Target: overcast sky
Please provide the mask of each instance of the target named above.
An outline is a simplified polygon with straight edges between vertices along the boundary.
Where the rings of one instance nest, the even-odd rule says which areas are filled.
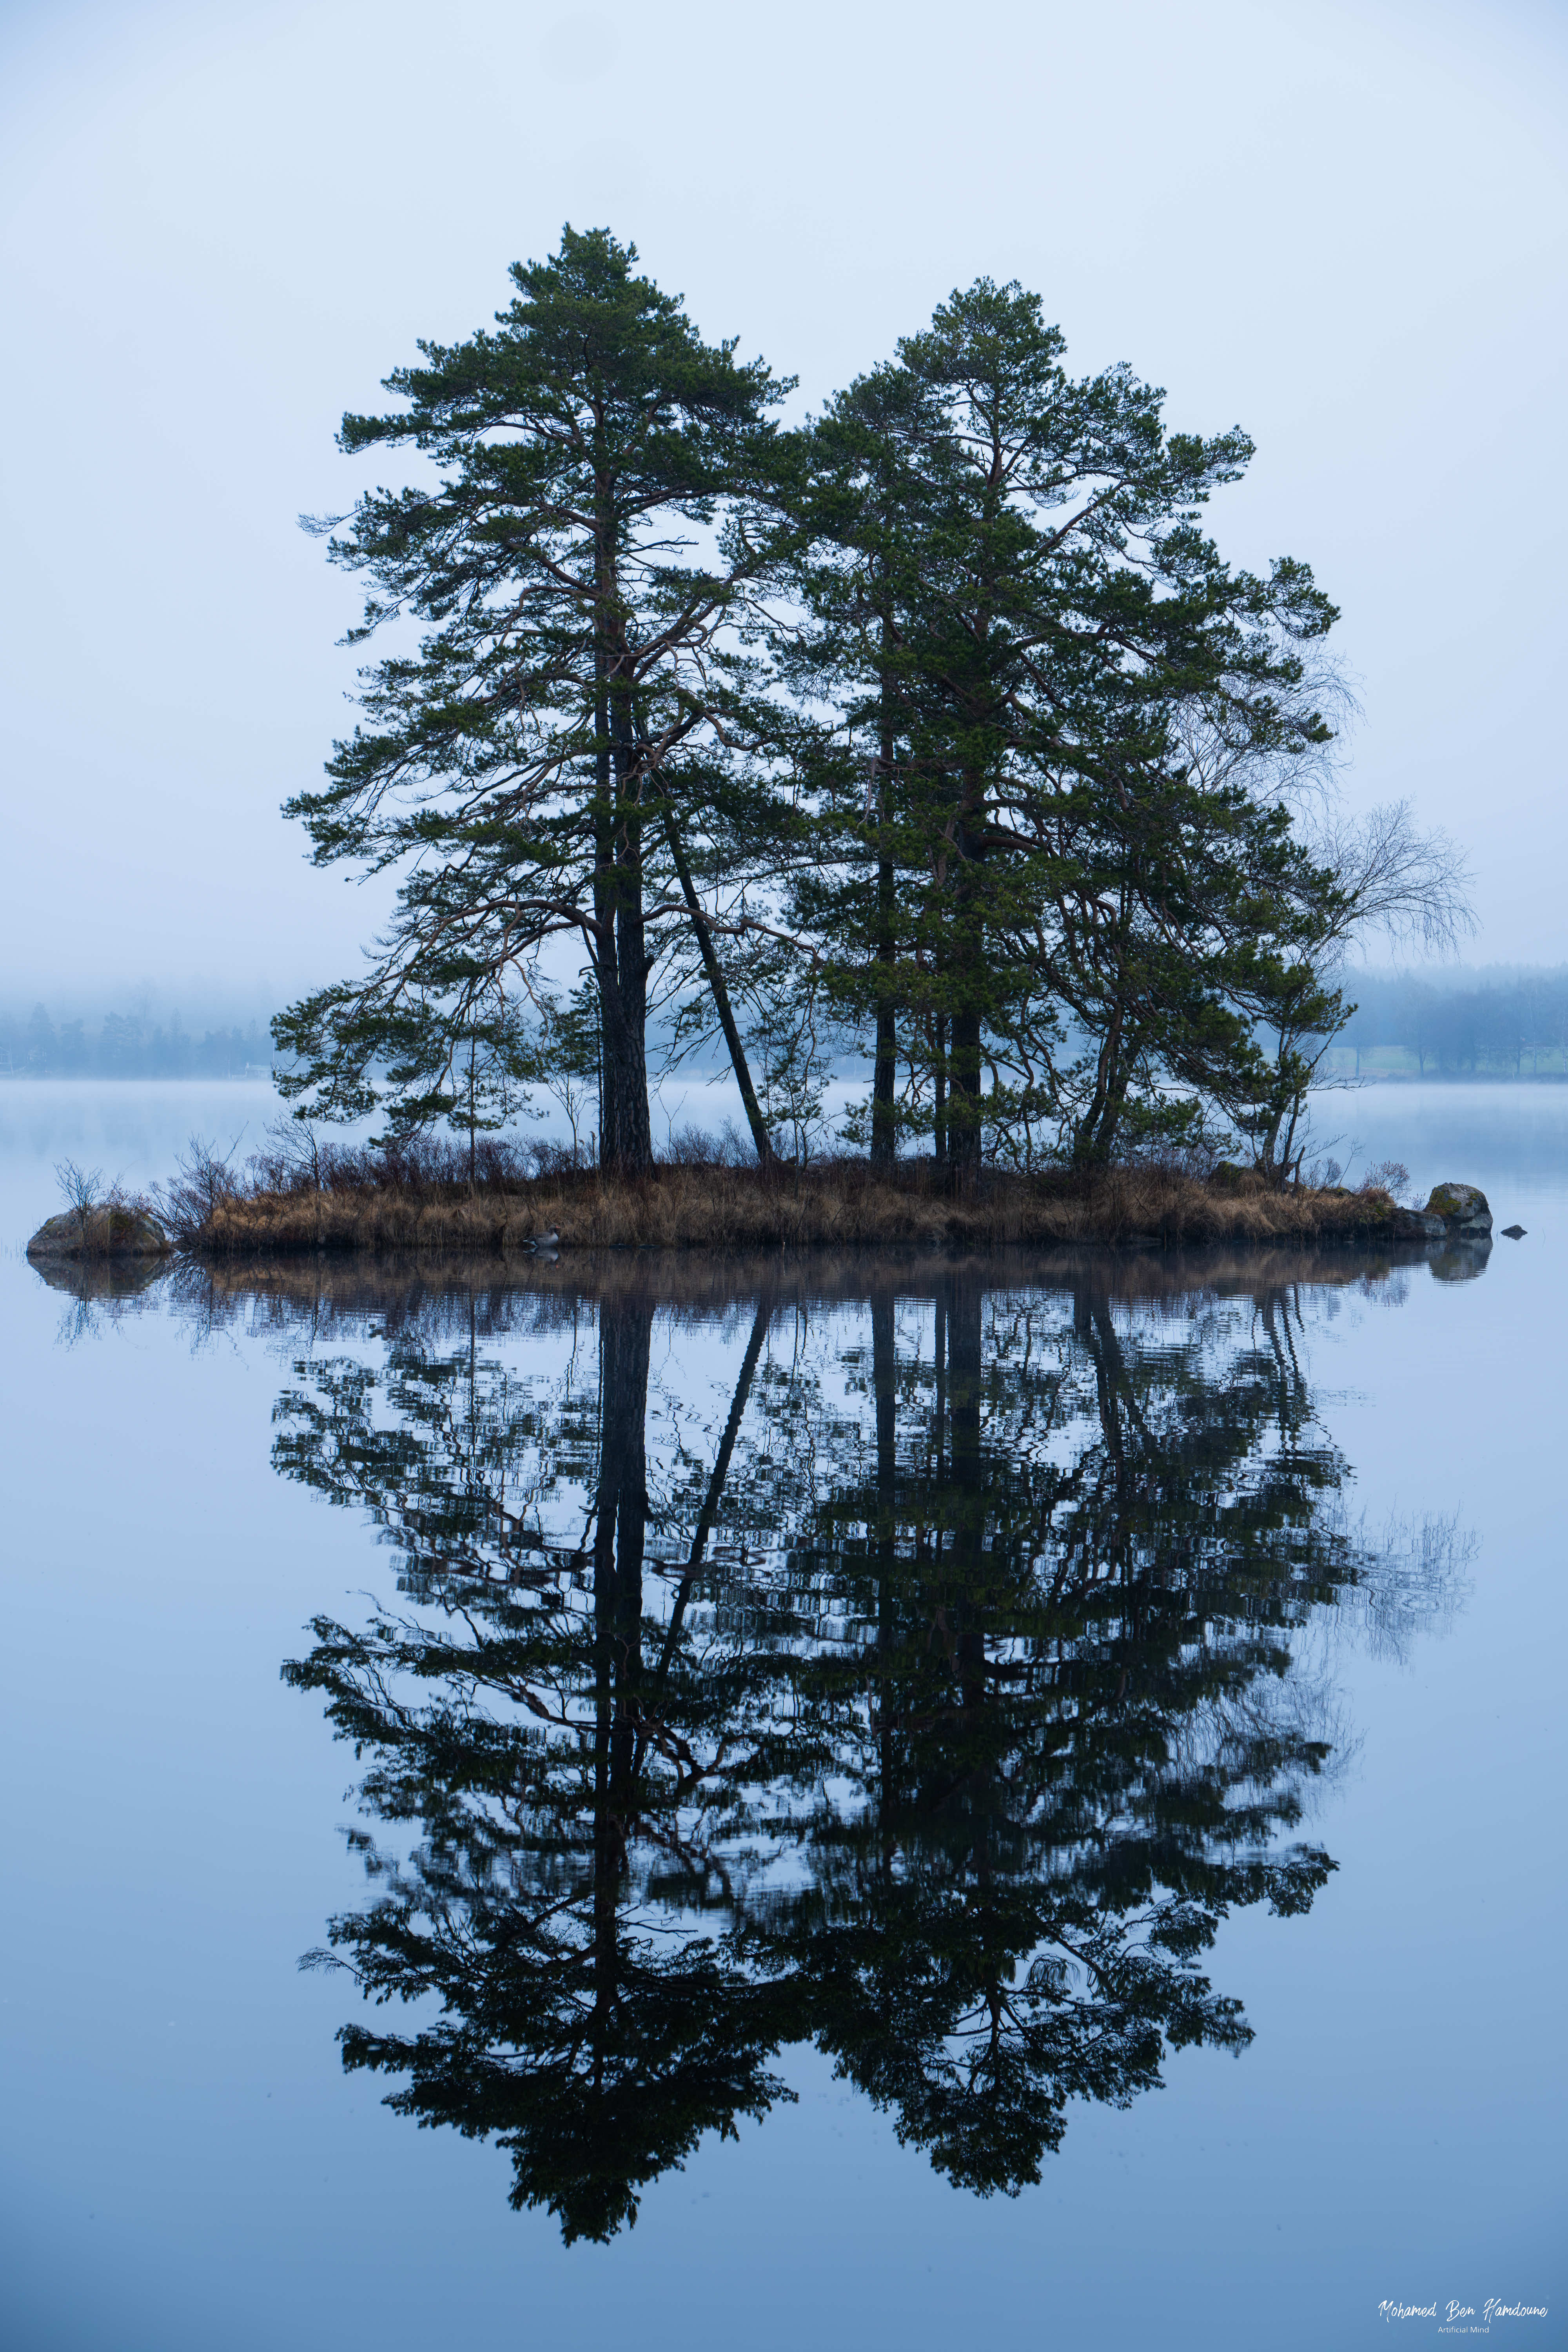
[[[0,379],[4,823],[0,994],[225,985],[280,997],[352,970],[377,905],[337,874],[313,872],[279,812],[350,721],[352,584],[296,527],[398,461],[343,459],[332,433],[423,337],[462,337],[505,300],[507,264],[552,250],[563,218],[629,236],[701,328],[797,374],[814,406],[981,272],[1037,289],[1079,372],[1121,359],[1168,390],[1172,423],[1209,432],[1241,422],[1259,446],[1251,475],[1208,510],[1222,549],[1241,562],[1302,556],[1344,612],[1335,640],[1364,703],[1345,780],[1356,805],[1404,795],[1471,852],[1481,930],[1472,959],[1568,961],[1563,898],[1565,150],[1568,9],[1520,0],[1223,5],[1223,0],[1026,0],[1026,5],[658,5],[569,14],[525,0],[30,7],[12,0],[0,21],[0,185],[6,359]]]

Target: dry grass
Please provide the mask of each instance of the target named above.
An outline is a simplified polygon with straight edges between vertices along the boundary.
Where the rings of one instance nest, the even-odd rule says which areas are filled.
[[[305,1252],[521,1256],[533,1235],[555,1230],[563,1248],[743,1251],[942,1243],[962,1247],[1105,1244],[1128,1246],[1228,1243],[1300,1245],[1406,1239],[1407,1216],[1384,1192],[1218,1186],[1166,1166],[1027,1178],[988,1172],[972,1195],[956,1199],[940,1188],[929,1164],[882,1178],[860,1161],[771,1172],[711,1164],[660,1166],[639,1181],[570,1170],[496,1179],[469,1189],[456,1181],[423,1178],[236,1189],[220,1195],[180,1239],[203,1260],[255,1261]]]

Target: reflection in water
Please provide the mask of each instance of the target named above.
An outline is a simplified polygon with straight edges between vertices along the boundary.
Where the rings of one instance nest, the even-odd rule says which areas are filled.
[[[1185,1293],[1133,1302],[1113,1260],[1083,1255],[1040,1273],[994,1262],[838,1265],[786,1284],[777,1262],[724,1301],[630,1267],[585,1286],[562,1270],[531,1294],[388,1299],[378,1351],[301,1362],[277,1408],[279,1471],[369,1513],[399,1556],[401,1601],[354,1627],[321,1618],[287,1679],[317,1692],[361,1760],[368,1903],[331,1922],[329,1951],[375,2002],[417,2001],[415,2011],[344,2028],[344,2063],[397,2077],[393,2106],[510,2148],[515,2205],[547,2203],[569,2237],[606,2238],[635,2217],[641,2185],[787,2094],[773,2066],[786,2042],[811,2038],[953,2182],[982,2193],[1036,2181],[1074,2096],[1121,2105],[1158,2083],[1165,2048],[1249,2041],[1239,2000],[1210,1985],[1204,1958],[1233,1906],[1304,1911],[1335,1864],[1301,1833],[1311,1788],[1341,1749],[1331,1675],[1307,1667],[1310,1629],[1354,1617],[1388,1641],[1453,1605],[1465,1549],[1447,1526],[1366,1538],[1342,1507],[1348,1465],[1318,1419],[1300,1341],[1313,1291],[1261,1265]],[[530,1334],[524,1375],[495,1352],[499,1326]]]

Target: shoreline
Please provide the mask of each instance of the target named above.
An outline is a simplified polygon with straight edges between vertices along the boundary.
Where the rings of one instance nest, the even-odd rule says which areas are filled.
[[[367,1317],[398,1328],[468,1328],[477,1309],[487,1329],[507,1328],[513,1302],[533,1301],[532,1312],[572,1313],[577,1305],[645,1297],[686,1316],[721,1317],[742,1301],[771,1300],[774,1305],[934,1297],[944,1283],[965,1276],[1004,1294],[1054,1286],[1142,1305],[1188,1298],[1246,1298],[1259,1306],[1281,1293],[1324,1287],[1375,1292],[1417,1269],[1442,1282],[1472,1281],[1486,1268],[1490,1247],[1427,1239],[1323,1246],[1302,1241],[1153,1244],[872,1244],[739,1249],[711,1254],[649,1246],[489,1255],[475,1251],[327,1252],[221,1258],[171,1252],[155,1258],[39,1258],[33,1267],[46,1286],[86,1308],[102,1307],[112,1314],[165,1301],[203,1327],[223,1328],[237,1314],[279,1329],[303,1313],[320,1331],[360,1327]]]

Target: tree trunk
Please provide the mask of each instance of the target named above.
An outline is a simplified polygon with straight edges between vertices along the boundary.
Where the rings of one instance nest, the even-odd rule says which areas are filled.
[[[653,1161],[647,1065],[647,957],[643,911],[641,826],[633,821],[624,827],[617,860],[616,962],[621,1016],[616,1091],[616,1164],[624,1174],[647,1173]]]
[[[897,943],[894,866],[887,852],[894,746],[891,729],[887,723],[888,686],[884,678],[882,688],[884,721],[879,739],[879,810],[880,840],[878,869],[876,958],[878,965],[876,1034],[869,1157],[873,1165],[889,1170],[896,1160],[897,1136],[894,1107],[896,1085],[896,1018],[892,990]]]
[[[871,1121],[870,1159],[874,1165],[890,1170],[897,1158],[897,1127],[895,1107],[897,1042],[896,1009],[890,998],[890,981],[884,979],[879,988]],[[891,908],[893,868],[884,860],[879,866],[879,904]],[[889,938],[878,950],[879,963],[891,967],[895,950]],[[890,929],[890,917],[884,929]]]
[[[983,988],[983,922],[979,851],[965,814],[956,826],[953,938],[947,966],[959,979],[952,1016],[947,1127],[949,1187],[955,1192],[971,1191],[977,1179],[982,1160],[981,1051],[981,998]],[[969,812],[978,805],[978,789],[966,782],[964,808]]]
[[[621,1016],[615,929],[616,907],[614,783],[608,699],[609,656],[605,611],[610,574],[610,519],[601,500],[595,555],[595,581],[598,606],[595,653],[595,775],[594,905],[595,919],[595,968],[599,997],[599,1111],[598,1156],[601,1168],[614,1163],[619,1120],[617,1085],[620,1059],[617,1050]]]
[[[1123,1007],[1121,1002],[1114,1003],[1102,1036],[1097,1059],[1095,1082],[1089,1103],[1074,1129],[1072,1159],[1079,1166],[1101,1165],[1109,1157],[1127,1087],[1126,1059],[1122,1052]]]
[[[948,1110],[948,1160],[950,1185],[957,1192],[971,1189],[977,1177],[982,1159],[981,1105],[981,1023],[978,1012],[966,1007],[953,1013],[952,1023],[952,1048],[949,1066],[950,1093]]]
[[[622,1174],[640,1175],[651,1169],[653,1160],[647,1076],[647,981],[648,965],[643,914],[643,854],[640,775],[634,740],[628,656],[624,645],[618,647],[608,681],[611,748],[616,791],[615,888],[616,988],[620,1009],[615,1041],[615,1110],[610,1162]]]

